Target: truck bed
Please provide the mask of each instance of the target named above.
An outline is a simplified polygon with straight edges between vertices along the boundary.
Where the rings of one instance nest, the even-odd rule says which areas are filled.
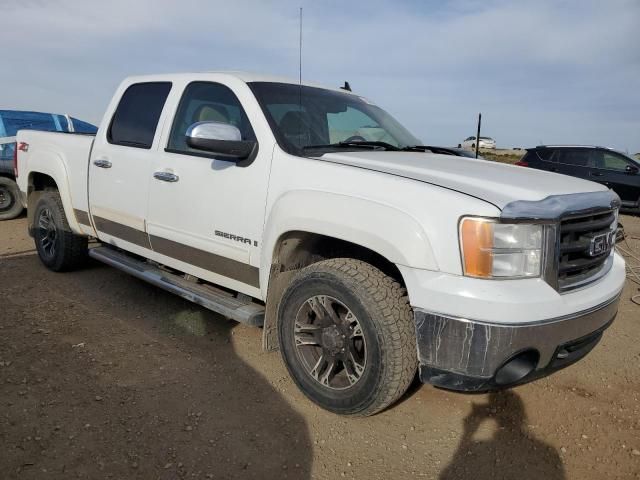
[[[18,185],[23,192],[28,190],[28,178],[19,172],[37,171],[49,175],[53,178],[67,178],[72,208],[88,211],[87,182],[89,155],[96,135],[59,132],[47,132],[24,130],[17,133],[17,142],[24,142],[29,145],[28,150],[19,152],[18,159]],[[69,171],[74,171],[71,175]]]

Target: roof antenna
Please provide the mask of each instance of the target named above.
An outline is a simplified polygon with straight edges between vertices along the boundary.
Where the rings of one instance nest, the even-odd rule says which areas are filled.
[[[351,92],[352,90],[348,81],[345,81],[344,84],[344,86],[340,87],[342,89]]]
[[[302,96],[302,35],[302,26],[303,8],[299,6],[299,104],[298,113],[299,111],[298,119],[300,123],[300,131],[302,132],[306,129],[310,136],[309,126],[303,121],[303,117]]]

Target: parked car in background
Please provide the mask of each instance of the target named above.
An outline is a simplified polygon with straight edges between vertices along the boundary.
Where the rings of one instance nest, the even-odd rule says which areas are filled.
[[[19,130],[32,130],[91,134],[95,134],[97,127],[88,123],[66,115],[27,111],[9,110],[0,110],[0,221],[14,218],[21,214],[25,206],[18,193],[18,189],[15,181],[14,162],[14,155],[16,148],[15,136]]]
[[[485,137],[481,136],[479,142],[479,148],[490,149],[496,149],[496,144],[495,140],[490,137]],[[460,146],[466,149],[475,149],[476,145],[476,136],[472,136],[465,139]]]
[[[564,174],[597,182],[610,188],[616,192],[621,199],[623,209],[640,212],[640,160],[608,148],[595,146],[539,146],[529,149],[518,165]]]

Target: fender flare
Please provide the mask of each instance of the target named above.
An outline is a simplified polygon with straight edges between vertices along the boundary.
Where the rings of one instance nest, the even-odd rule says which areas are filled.
[[[29,158],[29,183],[33,174],[41,174],[46,175],[52,178],[56,184],[61,198],[65,214],[70,227],[73,233],[83,235],[75,215],[70,191],[68,181],[68,174],[63,159],[56,153],[46,152],[34,152],[33,156]],[[27,199],[28,204],[28,212],[32,211],[34,206],[29,198],[33,195],[33,192],[28,192],[29,196]]]
[[[265,228],[260,269],[260,282],[263,298],[267,296],[270,271],[276,248],[281,237],[290,231],[300,231],[319,234],[350,242],[367,248],[379,254],[392,263],[402,265],[432,270],[437,270],[438,266],[427,233],[417,220],[407,213],[396,208],[376,201],[339,194],[313,190],[294,190],[286,193],[277,199],[270,211]]]

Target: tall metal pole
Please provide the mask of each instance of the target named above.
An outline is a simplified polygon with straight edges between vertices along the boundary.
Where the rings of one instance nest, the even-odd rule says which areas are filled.
[[[481,113],[479,113],[478,120],[477,131],[475,147],[475,158],[478,158],[479,146],[480,139],[481,123]]]

